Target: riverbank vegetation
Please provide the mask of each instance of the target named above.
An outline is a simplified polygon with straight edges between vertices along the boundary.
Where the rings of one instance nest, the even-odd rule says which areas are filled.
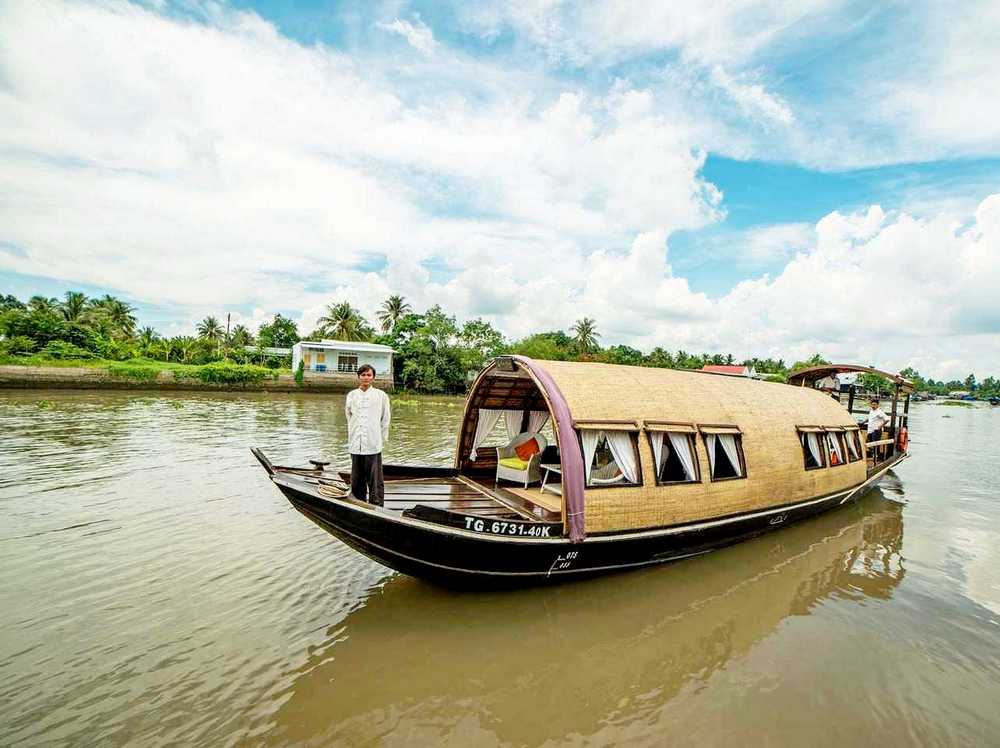
[[[706,365],[746,365],[773,381],[785,381],[790,370],[829,362],[820,355],[788,365],[783,359],[759,358],[740,360],[727,353],[695,353],[658,346],[647,353],[621,343],[602,347],[598,321],[587,317],[577,320],[568,332],[560,330],[538,332],[510,341],[487,320],[473,319],[461,322],[436,305],[418,314],[402,296],[392,295],[382,303],[374,325],[346,300],[331,302],[314,329],[302,334],[293,320],[278,314],[252,331],[239,324],[229,328],[220,316],[207,316],[196,325],[196,335],[165,337],[149,326],[140,327],[133,306],[111,295],[93,298],[72,290],[61,299],[35,296],[24,302],[10,295],[0,295],[0,363],[30,366],[81,366],[103,368],[125,377],[154,380],[160,370],[210,383],[254,383],[292,369],[290,356],[273,350],[289,348],[301,339],[329,339],[376,342],[394,348],[395,380],[402,389],[428,393],[456,393],[464,391],[471,375],[493,356],[511,353],[547,360],[588,361],[681,369],[699,369]],[[1000,382],[992,376],[979,383],[971,373],[963,382],[926,379],[911,368],[900,373],[914,381],[917,390],[940,394],[962,389],[986,397],[1000,394]],[[885,388],[877,377],[862,377],[862,386],[873,391]]]

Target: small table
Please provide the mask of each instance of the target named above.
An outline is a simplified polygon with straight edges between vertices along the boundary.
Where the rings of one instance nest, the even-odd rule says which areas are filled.
[[[540,464],[539,467],[541,470],[545,471],[543,475],[540,489],[540,493],[544,492],[546,488],[547,482],[551,474],[561,475],[561,464]],[[561,483],[548,485],[549,490],[561,496]]]

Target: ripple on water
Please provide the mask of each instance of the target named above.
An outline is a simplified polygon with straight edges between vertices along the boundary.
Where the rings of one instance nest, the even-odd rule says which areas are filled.
[[[999,605],[997,418],[914,408],[914,457],[883,483],[883,492],[857,505],[691,562],[554,589],[483,595],[456,595],[397,575],[351,551],[291,510],[247,451],[256,444],[283,464],[320,456],[345,465],[343,397],[239,394],[44,393],[53,406],[39,409],[33,393],[0,396],[0,701],[4,706],[0,743],[167,744],[452,743],[475,744],[734,742],[959,743],[1000,731],[995,705],[1000,672],[995,646]],[[397,409],[386,460],[449,464],[462,411],[458,401],[417,399]]]

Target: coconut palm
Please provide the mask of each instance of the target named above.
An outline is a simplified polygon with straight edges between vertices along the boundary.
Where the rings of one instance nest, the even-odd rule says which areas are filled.
[[[59,300],[53,297],[46,297],[39,295],[34,295],[28,302],[28,308],[34,312],[44,312],[61,313],[61,306]]]
[[[191,358],[191,354],[197,345],[197,339],[189,336],[178,336],[171,339],[171,346],[178,355],[179,360],[186,362]]]
[[[154,328],[147,326],[138,331],[138,341],[141,348],[144,352],[148,351],[160,337]]]
[[[216,343],[223,337],[224,331],[219,322],[215,317],[210,315],[203,319],[196,327],[199,337],[204,338]]]
[[[254,339],[252,334],[243,324],[236,324],[231,332],[229,341],[230,345],[241,348],[250,345],[254,345]]]
[[[107,294],[98,299],[91,299],[86,308],[81,314],[81,321],[102,329],[106,335],[123,338],[131,338],[134,334],[136,325],[135,310],[133,306],[113,296]]]
[[[571,329],[574,333],[574,340],[582,353],[586,353],[597,346],[597,339],[600,335],[596,330],[596,320],[585,317],[577,320]]]
[[[385,300],[377,316],[381,323],[381,328],[383,332],[388,332],[392,330],[398,320],[413,310],[401,295],[392,295]]]
[[[88,301],[87,297],[84,293],[76,291],[67,291],[64,296],[64,300],[61,306],[63,314],[67,321],[76,321],[82,316],[87,306]]]
[[[339,340],[350,341],[359,341],[368,340],[371,336],[371,328],[358,311],[345,301],[340,303],[332,303],[327,306],[327,314],[319,318],[318,323],[324,334]]]

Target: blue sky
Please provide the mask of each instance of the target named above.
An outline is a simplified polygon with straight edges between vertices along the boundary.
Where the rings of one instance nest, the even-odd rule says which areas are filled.
[[[819,350],[833,357],[950,376],[1000,371],[996,304],[1000,211],[1000,11],[993,2],[871,4],[838,0],[631,3],[484,0],[478,3],[201,0],[5,0],[0,8],[0,291],[24,297],[73,289],[122,295],[136,305],[141,320],[168,334],[187,332],[207,313],[255,326],[276,312],[290,315],[307,333],[327,303],[347,299],[371,315],[388,293],[403,293],[418,309],[438,303],[462,319],[483,315],[513,338],[538,329],[566,328],[582,315],[597,318],[603,342],[795,358]],[[872,303],[888,311],[875,323],[867,313]]]

